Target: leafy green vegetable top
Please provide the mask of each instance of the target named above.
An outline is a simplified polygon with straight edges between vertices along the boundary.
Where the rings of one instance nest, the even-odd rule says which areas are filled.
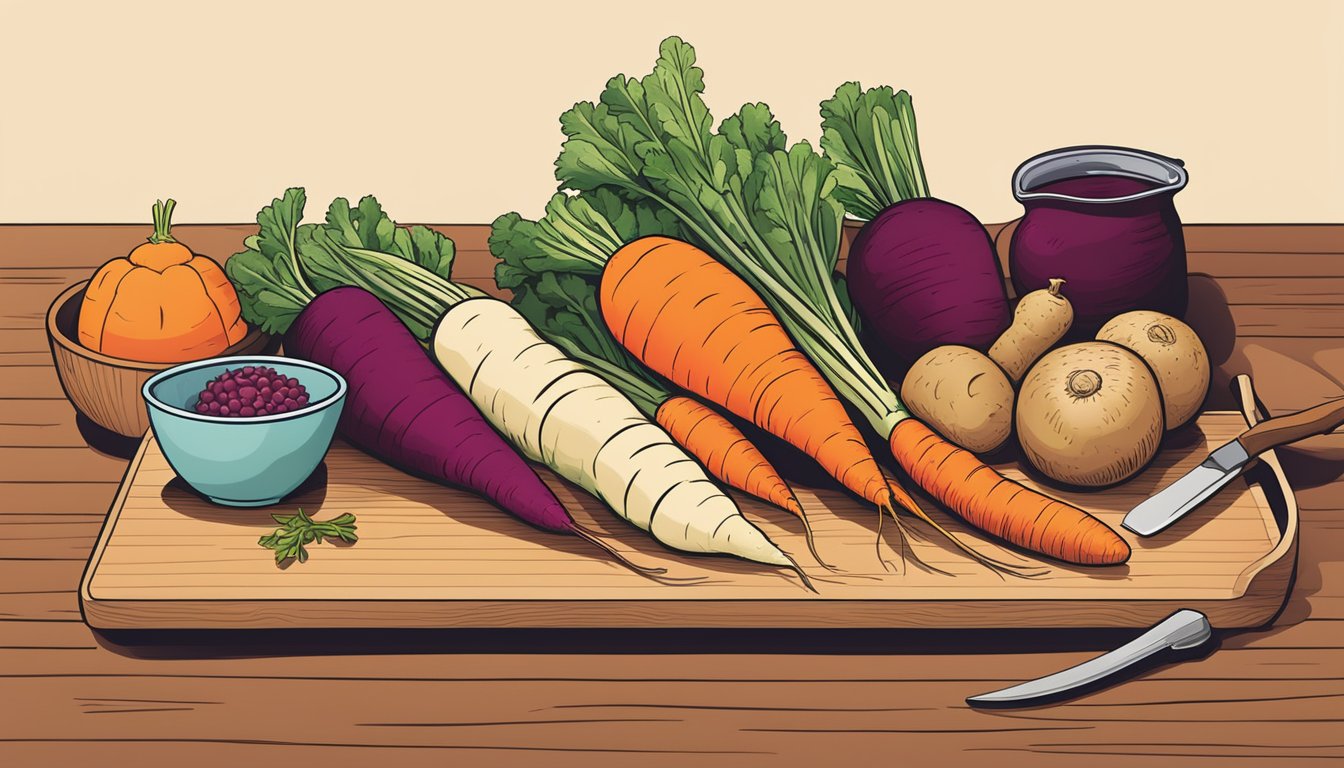
[[[513,212],[496,218],[489,242],[491,251],[501,261],[496,267],[496,284],[513,292],[512,305],[541,333],[572,357],[608,380],[651,417],[670,394],[666,386],[617,343],[605,326],[598,304],[596,283],[608,258],[627,242],[649,235],[676,236],[680,228],[669,213],[644,205],[631,205],[605,188],[594,193],[571,196],[556,193],[548,203],[540,221],[530,221]]]
[[[246,239],[245,249],[227,261],[225,271],[238,292],[245,320],[271,334],[282,334],[317,293],[344,285],[357,285],[368,289],[395,309],[410,306],[418,310],[400,315],[421,339],[427,336],[441,311],[454,302],[481,292],[450,282],[455,249],[452,240],[421,225],[403,229],[389,218],[375,198],[367,195],[353,208],[345,198],[336,198],[329,207],[323,224],[300,224],[307,198],[303,188],[291,188],[257,214],[259,233]]]
[[[668,212],[646,204],[631,204],[608,189],[599,189],[592,193],[580,195],[554,194],[546,206],[543,218],[537,222],[524,219],[517,213],[506,213],[493,222],[489,244],[491,251],[502,262],[496,266],[496,281],[500,288],[512,290],[546,272],[571,272],[587,275],[598,275],[609,257],[624,244],[639,237],[654,234],[678,237],[679,227],[675,218]]]
[[[651,205],[675,215],[687,239],[716,256],[749,283],[774,310],[796,341],[822,369],[839,392],[856,405],[884,435],[904,413],[893,392],[861,348],[834,279],[842,211],[833,194],[837,184],[832,163],[803,142],[788,148],[785,136],[766,106],[749,103],[713,132],[711,115],[703,100],[704,81],[692,48],[677,37],[665,39],[652,72],[642,78],[612,77],[596,103],[580,102],[560,118],[566,138],[555,167],[561,185],[588,195],[606,189],[632,202]]]
[[[873,218],[884,208],[902,200],[930,196],[919,150],[914,108],[909,93],[884,86],[863,91],[859,82],[847,82],[838,87],[833,97],[820,105],[823,133],[820,143],[827,157],[835,163],[837,185],[836,195],[850,214],[865,220]]]

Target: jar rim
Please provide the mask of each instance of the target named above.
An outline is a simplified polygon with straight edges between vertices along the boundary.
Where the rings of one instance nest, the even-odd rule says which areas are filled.
[[[1018,166],[1012,177],[1013,195],[1020,202],[1049,199],[1086,204],[1106,204],[1133,201],[1155,196],[1173,194],[1186,186],[1189,177],[1181,160],[1133,148],[1102,145],[1087,145],[1050,150],[1028,159]],[[1105,198],[1083,197],[1055,192],[1033,191],[1040,187],[1057,181],[1094,175],[1118,176],[1141,179],[1154,183],[1154,187],[1130,194]]]

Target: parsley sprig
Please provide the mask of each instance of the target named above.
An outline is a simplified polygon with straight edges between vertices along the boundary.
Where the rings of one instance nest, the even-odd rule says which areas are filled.
[[[346,513],[327,521],[315,521],[301,509],[293,516],[271,515],[281,527],[267,535],[260,537],[258,542],[261,546],[274,551],[276,563],[280,564],[292,558],[301,563],[306,562],[308,555],[305,545],[313,543],[323,543],[325,537],[350,542],[357,541],[355,518],[354,514]]]

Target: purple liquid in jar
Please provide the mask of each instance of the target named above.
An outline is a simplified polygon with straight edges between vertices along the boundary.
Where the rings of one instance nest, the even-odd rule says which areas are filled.
[[[1153,189],[1159,185],[1150,180],[1119,176],[1094,175],[1060,180],[1037,187],[1034,191],[1052,193],[1097,200],[1127,196]]]

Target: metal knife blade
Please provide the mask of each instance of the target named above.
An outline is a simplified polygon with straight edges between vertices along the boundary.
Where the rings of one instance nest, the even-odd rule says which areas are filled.
[[[1141,536],[1151,536],[1170,526],[1213,495],[1239,474],[1251,458],[1239,440],[1233,440],[1212,452],[1205,461],[1165,488],[1136,506],[1122,520],[1123,527]]]
[[[1028,706],[1048,700],[1058,700],[1079,689],[1118,673],[1135,664],[1162,651],[1192,649],[1208,641],[1213,633],[1206,616],[1198,611],[1183,609],[1171,615],[1134,640],[1116,649],[1081,664],[1041,678],[997,691],[966,698],[966,702],[973,706],[997,707]]]

